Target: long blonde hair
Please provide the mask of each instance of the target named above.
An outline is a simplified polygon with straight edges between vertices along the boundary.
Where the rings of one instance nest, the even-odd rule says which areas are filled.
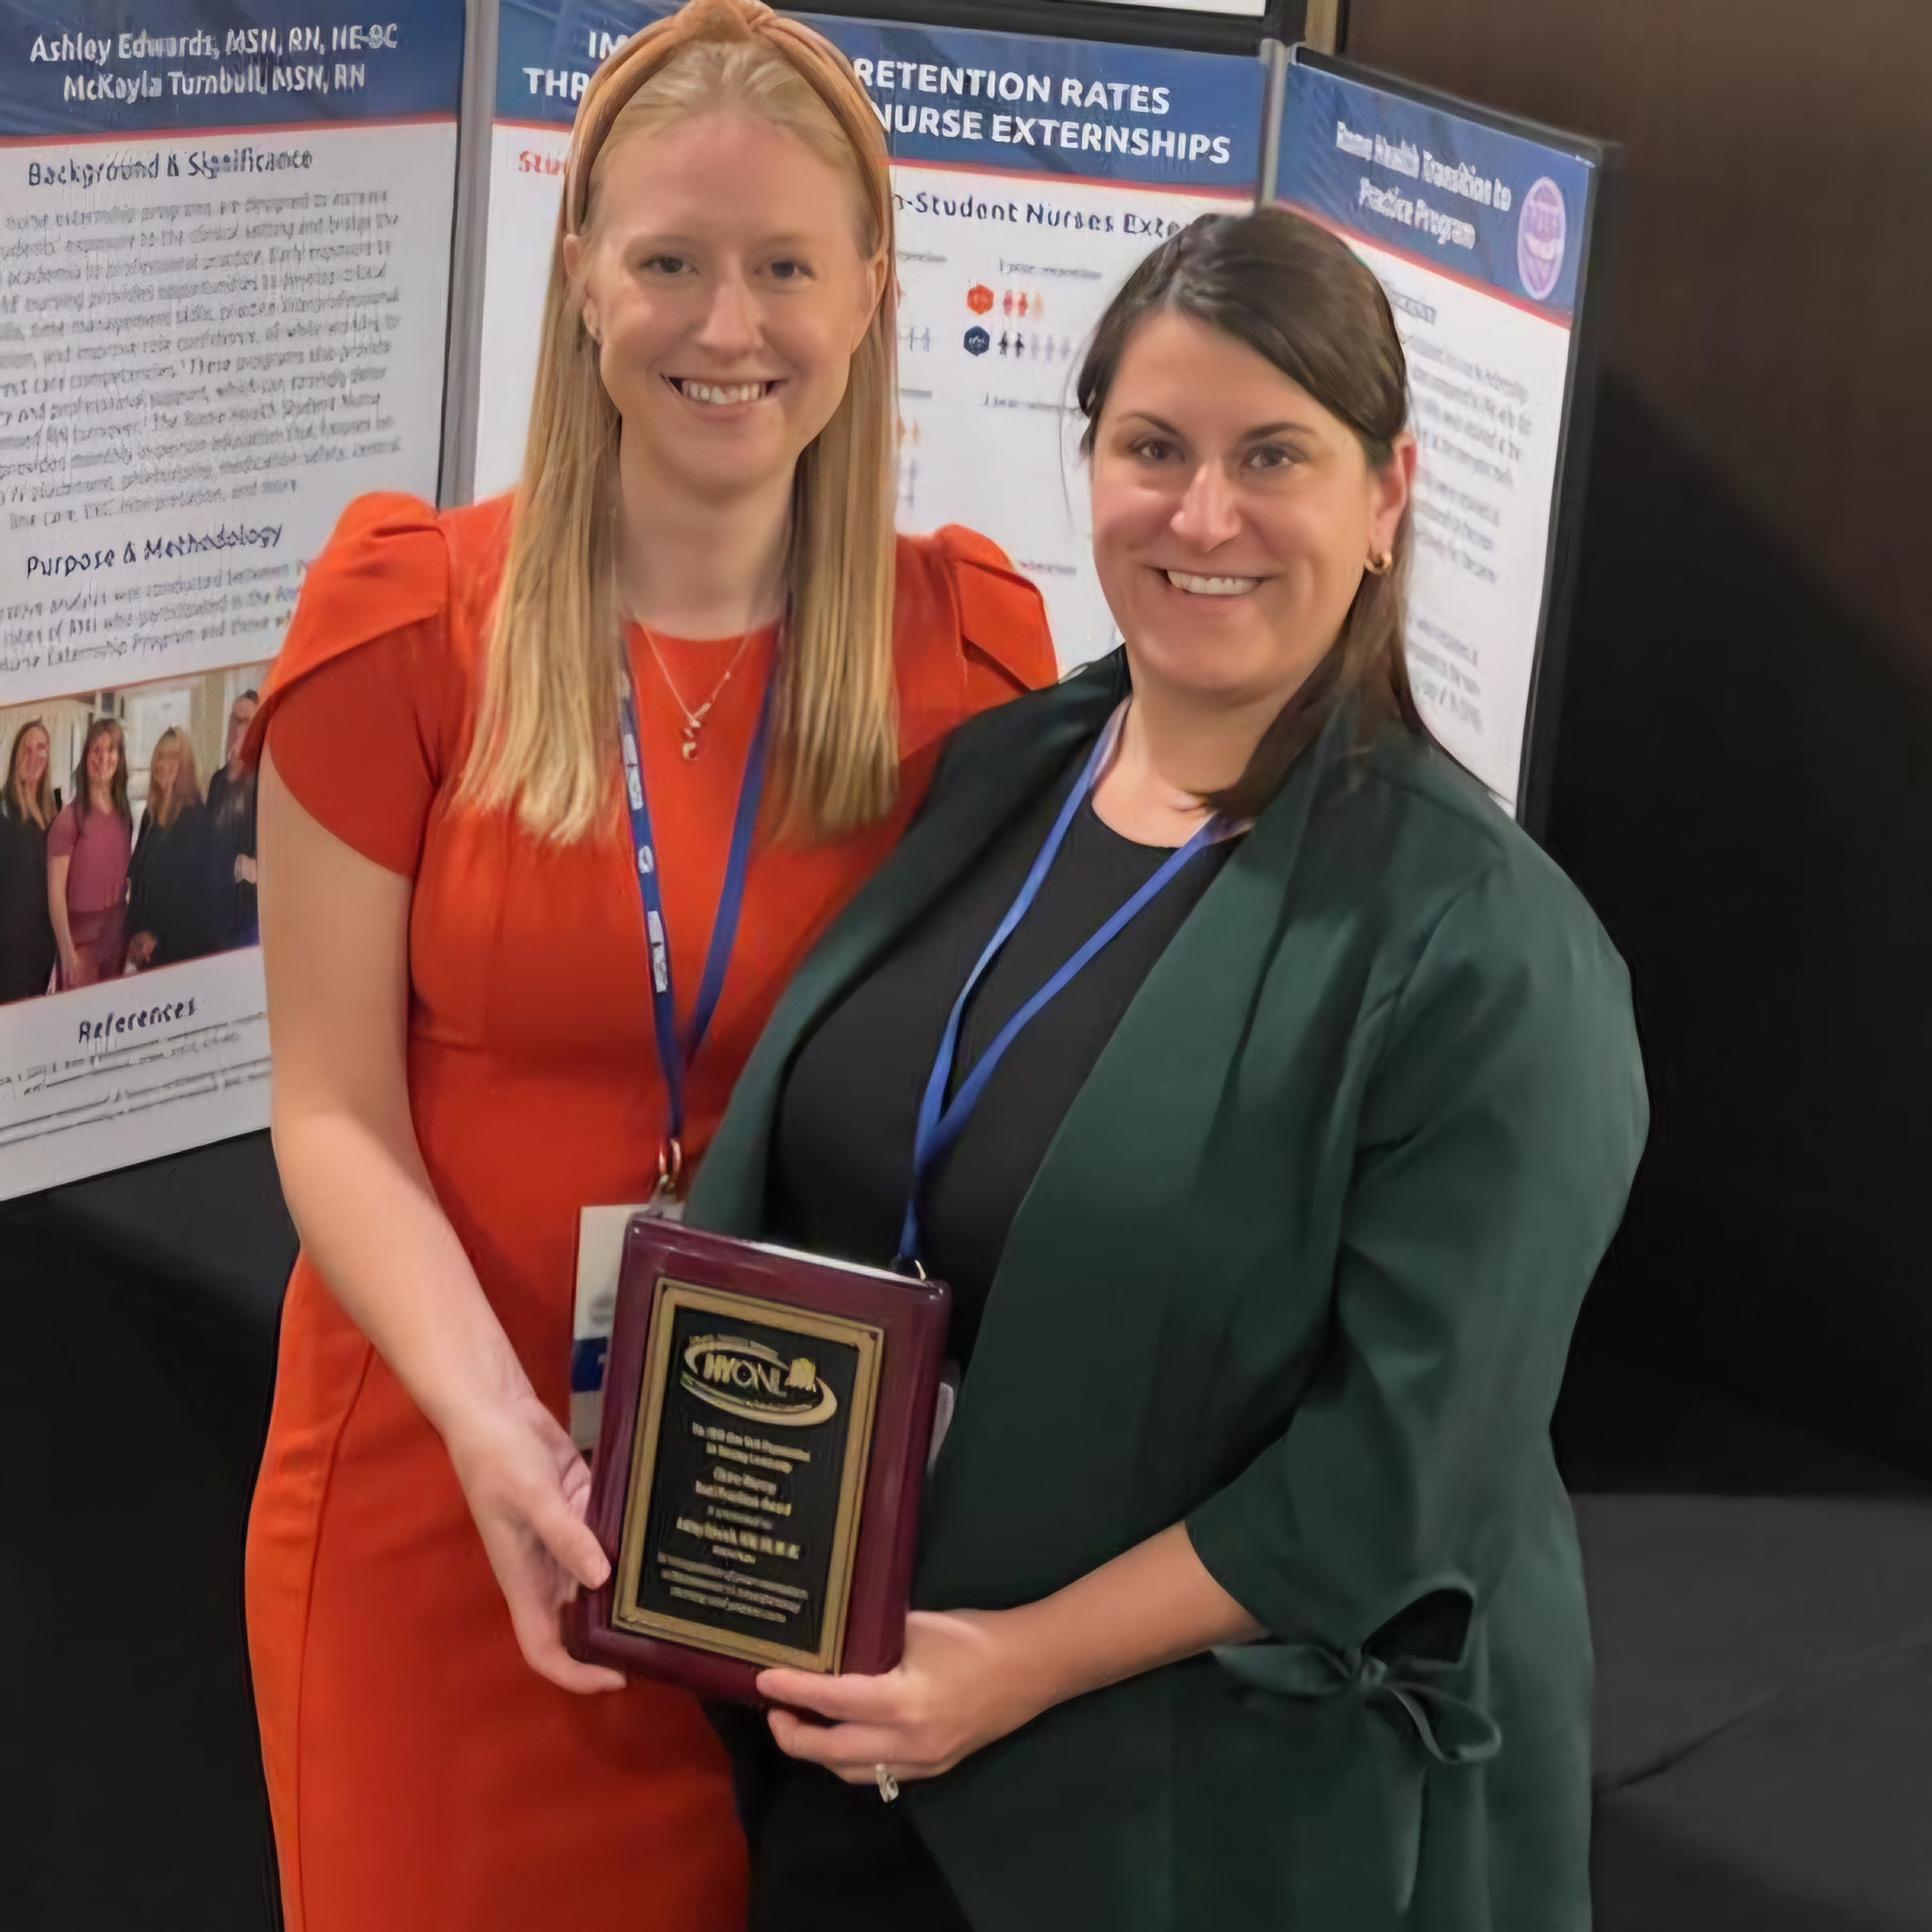
[[[786,568],[790,608],[780,664],[770,788],[779,828],[810,837],[832,837],[878,819],[891,807],[898,784],[898,732],[893,661],[897,324],[892,196],[880,122],[844,57],[817,33],[753,0],[693,0],[678,13],[642,31],[607,60],[587,88],[576,124],[547,303],[528,444],[491,633],[479,722],[462,794],[483,810],[514,805],[527,830],[562,843],[580,840],[608,825],[614,799],[621,634],[617,597],[619,415],[601,382],[595,345],[564,266],[564,237],[595,230],[604,162],[621,142],[721,108],[747,111],[793,134],[852,182],[861,206],[861,253],[887,263],[885,291],[852,362],[848,388],[833,417],[797,462]]]
[[[45,829],[54,816],[51,778],[52,761],[51,734],[42,719],[35,718],[23,724],[16,733],[10,754],[4,791],[0,792],[0,803],[10,804],[19,815]],[[48,755],[35,789],[30,797],[25,786],[21,768],[28,735],[37,731],[47,742]]]
[[[177,727],[169,727],[158,737],[151,761],[147,810],[159,828],[166,828],[188,807],[203,803],[196,762],[189,737]],[[156,800],[154,774],[164,750],[176,753],[176,768],[174,778]]]

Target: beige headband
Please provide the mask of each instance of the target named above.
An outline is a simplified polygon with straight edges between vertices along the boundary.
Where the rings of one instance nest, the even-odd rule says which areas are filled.
[[[882,192],[884,143],[877,118],[844,56],[818,32],[755,0],[691,0],[678,11],[645,27],[610,55],[592,78],[577,112],[566,176],[561,218],[565,234],[580,234],[587,217],[592,174],[597,158],[619,114],[638,91],[687,47],[702,41],[753,40],[770,47],[814,89],[860,155],[876,164],[867,171],[876,193]],[[890,216],[890,195],[880,213]]]

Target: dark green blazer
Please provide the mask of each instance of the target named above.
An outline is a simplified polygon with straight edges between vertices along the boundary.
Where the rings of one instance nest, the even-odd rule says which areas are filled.
[[[1057,1708],[904,1799],[980,1932],[1579,1932],[1586,1926],[1591,1657],[1577,1542],[1547,1431],[1578,1306],[1621,1213],[1646,1130],[1646,1102],[1624,968],[1587,906],[1553,863],[1443,756],[1393,729],[1363,745],[1344,714],[1310,750],[1154,968],[1064,1121],[1012,1228],[957,1412],[930,1484],[915,1600],[924,1608],[1004,1608],[1038,1599],[1179,1520],[1211,1573],[1268,1629],[1271,1641],[1170,1666]],[[788,1065],[822,1013],[935,902],[1026,801],[1066,778],[1127,687],[1119,655],[960,729],[906,839],[801,969],[748,1066],[689,1204],[694,1223],[752,1236],[763,1229],[774,1113]]]

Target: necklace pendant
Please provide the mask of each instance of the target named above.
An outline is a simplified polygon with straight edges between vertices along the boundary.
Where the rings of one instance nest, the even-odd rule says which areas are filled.
[[[699,749],[698,726],[690,724],[683,729],[681,750],[683,758],[687,762],[694,760]]]

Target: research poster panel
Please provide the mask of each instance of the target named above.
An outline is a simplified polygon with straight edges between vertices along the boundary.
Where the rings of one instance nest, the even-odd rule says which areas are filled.
[[[806,14],[850,57],[886,130],[897,198],[900,284],[900,527],[916,533],[960,522],[997,541],[1044,592],[1063,664],[1080,663],[1110,649],[1116,633],[1092,570],[1073,383],[1081,351],[1109,297],[1150,248],[1200,213],[1250,207],[1258,188],[1265,76],[1257,60],[1179,51],[938,29]],[[574,105],[602,55],[655,12],[559,14],[510,1],[503,8],[485,299],[476,493],[511,488],[520,469],[543,295]]]
[[[92,0],[55,10],[0,0],[0,1197],[8,1197],[265,1125],[269,1114],[265,1003],[256,936],[254,787],[234,757],[310,562],[350,498],[374,489],[436,492],[464,16],[460,0],[246,0],[217,7]]]
[[[1323,223],[1347,240],[1381,279],[1405,342],[1420,457],[1414,512],[1415,551],[1409,613],[1409,662],[1415,695],[1432,730],[1509,810],[1517,810],[1527,724],[1546,611],[1579,295],[1594,209],[1596,163],[1588,155],[1542,142],[1299,61],[1286,69],[1274,198]]]
[[[577,102],[602,60],[634,32],[675,9],[668,4],[584,5],[572,0],[500,0],[496,95],[491,131],[472,497],[481,500],[514,488],[520,475],[572,126]]]

